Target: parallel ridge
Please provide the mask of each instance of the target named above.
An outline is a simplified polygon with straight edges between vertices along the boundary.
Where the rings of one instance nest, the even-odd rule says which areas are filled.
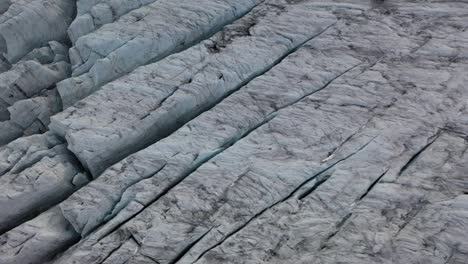
[[[12,0],[0,4],[1,89],[0,94],[0,233],[0,263],[310,263],[358,262],[363,263],[416,263],[429,259],[434,262],[457,263],[467,258],[463,234],[468,230],[466,171],[467,152],[466,89],[468,8],[465,3],[432,1],[317,1],[265,0],[127,1],[113,0],[77,1],[59,0]],[[29,23],[37,23],[39,31],[30,32]],[[12,32],[29,32],[17,38]]]

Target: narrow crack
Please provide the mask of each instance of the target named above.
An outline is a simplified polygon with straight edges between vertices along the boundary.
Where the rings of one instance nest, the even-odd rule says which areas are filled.
[[[398,173],[398,177],[402,175],[419,157],[419,156],[429,148],[440,136],[441,134],[441,130],[438,130],[438,131],[435,135],[428,139],[428,142],[408,160],[400,170]]]
[[[58,146],[62,144],[59,144],[40,151],[41,152],[46,152],[48,153],[42,156],[38,155],[34,158],[29,161],[30,162],[24,162],[21,167],[20,165],[23,161],[24,156],[28,154],[31,148],[26,149],[28,150],[21,151],[21,158],[19,158],[15,160],[10,164],[9,163],[9,168],[7,169],[2,173],[0,173],[0,176],[10,173],[15,174],[19,174],[21,173],[28,168],[31,167],[42,159],[42,158],[47,157],[51,158],[55,156],[55,154],[51,154],[47,151],[49,151]],[[37,152],[33,153],[37,154]]]
[[[358,64],[353,66],[342,72],[330,80],[321,87],[318,89],[311,92],[305,94],[299,98],[277,109],[279,110],[293,105],[312,95],[321,91],[325,89],[330,86],[333,82],[340,78],[347,73],[351,71],[359,66],[363,64],[364,63],[360,63]]]
[[[141,240],[140,242],[139,239],[138,240],[133,232],[130,232],[130,238],[136,243],[139,248],[142,246]]]
[[[393,237],[394,238],[396,238],[405,227],[422,211],[426,206],[430,202],[423,200],[418,202],[421,204],[415,208],[414,208],[403,217],[404,221],[404,222],[399,228],[397,232]]]
[[[341,220],[341,221],[336,224],[335,227],[334,231],[325,238],[321,243],[320,250],[322,250],[326,248],[330,240],[334,238],[342,229],[345,225],[347,221],[351,218],[352,214],[353,213],[347,213]]]
[[[413,49],[410,53],[411,54],[415,53],[417,52],[425,46],[432,40],[432,36],[427,36],[429,37],[426,37],[422,43],[417,47]]]
[[[322,162],[326,162],[332,159],[335,155],[346,143],[350,142],[353,138],[364,130],[371,122],[374,118],[376,116],[371,116],[364,125],[363,124],[360,128],[350,135],[335,148],[329,153],[328,157],[323,160],[322,161]]]
[[[386,174],[389,170],[390,169],[386,169],[373,183],[369,186],[365,193],[364,193],[356,200],[359,201],[360,201],[365,198],[368,194],[381,180]]]
[[[119,250],[124,244],[125,243],[121,243],[120,245],[109,252],[103,260],[98,263],[101,264],[103,263],[112,256],[112,254]]]
[[[186,253],[190,251],[191,247],[192,248],[208,234],[214,228],[212,227],[197,239],[185,247],[173,260],[168,263],[170,264],[174,264],[180,260]]]
[[[320,171],[312,176],[302,183],[289,195],[284,199],[281,201],[284,201],[290,198],[295,194],[303,187],[316,178],[316,177],[321,175],[334,167],[340,163],[350,158],[362,150],[366,147],[378,137],[379,136],[375,136],[362,146],[358,149],[352,153],[334,162],[330,165]]]
[[[203,257],[207,253],[213,249],[221,245],[225,241],[239,232],[244,228],[250,223],[257,218],[267,211],[279,204],[284,202],[294,196],[295,193],[312,180],[334,167],[341,162],[350,158],[370,144],[376,137],[374,137],[368,142],[362,146],[357,150],[349,155],[333,163],[307,179],[294,189],[290,193],[290,194],[281,199],[257,213],[242,225],[230,232],[222,239],[212,246],[202,252],[196,259],[196,260],[191,263],[195,263]]]
[[[156,259],[152,257],[147,255],[147,254],[140,252],[140,256],[141,255],[146,258],[150,259],[152,261],[157,264],[160,264],[160,262],[156,260]]]
[[[453,263],[452,262],[452,260],[456,253],[457,249],[458,248],[451,248],[450,251],[449,257],[448,255],[444,263],[445,264]]]
[[[147,112],[149,113],[147,113],[141,117],[140,116],[140,120],[142,120],[146,118],[152,114],[154,112],[163,106],[164,103],[171,97],[183,86],[191,83],[192,82],[192,78],[188,79],[190,80],[184,82],[179,85],[178,85],[165,97],[154,107]],[[195,76],[194,74],[193,76]]]
[[[24,99],[29,99],[29,97],[27,93],[16,83],[13,83],[13,87],[19,92],[20,92],[22,96],[24,96],[23,100]]]
[[[33,233],[35,234],[31,235],[28,237],[23,241],[17,245],[12,248],[16,248],[20,246],[24,246],[24,244],[33,239],[37,234],[38,233]]]
[[[332,175],[333,174],[332,171],[328,170],[323,173],[317,176],[317,182],[310,188],[303,193],[298,196],[298,200],[302,200],[313,192],[328,180]]]
[[[125,187],[122,192],[122,196],[121,194],[118,201],[117,200],[113,207],[108,214],[104,217],[105,221],[109,219],[111,217],[117,214],[113,212],[115,211],[117,206],[120,205],[122,199],[127,190],[137,184],[142,181],[150,178],[156,175],[160,172],[167,166],[167,162],[165,162],[157,171],[147,176],[142,178],[137,181],[130,183],[130,185]],[[88,233],[92,232],[94,230],[90,230]]]

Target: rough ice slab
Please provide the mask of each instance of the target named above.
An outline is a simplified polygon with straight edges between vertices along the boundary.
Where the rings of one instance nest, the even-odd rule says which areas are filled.
[[[51,133],[42,134],[29,137],[21,138],[5,146],[0,148],[0,211],[2,212],[0,220],[0,234],[39,214],[63,200],[88,181],[86,176],[82,171],[74,156],[67,150],[66,144]]]
[[[56,41],[51,41],[46,46],[35,49],[23,57],[21,60],[6,71],[0,74],[0,146],[6,144],[19,137],[45,132],[50,121],[50,116],[61,110],[61,104],[59,96],[55,89],[55,84],[60,81],[69,77],[71,73],[71,68],[68,59],[68,47]]]
[[[61,82],[58,87],[65,107],[70,106],[77,101],[89,95],[106,83],[128,73],[138,67],[161,59],[173,53],[189,47],[198,41],[211,35],[227,24],[240,17],[254,7],[260,0],[172,0],[161,0],[135,10],[121,17],[118,21],[106,25],[93,32],[82,37],[77,40],[74,47],[70,51],[70,57],[74,67],[73,78]]]
[[[256,79],[223,101],[208,112],[189,122],[169,137],[125,159],[108,170],[92,183],[75,194],[62,205],[68,218],[74,223],[76,229],[86,234],[105,220],[110,218],[133,199],[137,193],[147,202],[160,194],[154,190],[163,190],[180,180],[205,160],[215,155],[257,127],[270,119],[272,113],[322,88],[340,75],[362,63],[367,58],[377,60],[380,53],[376,50],[363,54],[357,53],[343,45],[331,46],[338,32],[332,28],[322,35],[310,42],[288,57],[266,74]],[[296,82],[297,78],[307,80],[294,87],[288,86],[292,82]]]
[[[465,101],[454,101],[443,93],[459,94],[462,99],[466,93],[462,85],[467,79],[463,73],[464,63],[453,63],[448,66],[442,61],[450,59],[443,56],[429,56],[416,48],[416,53],[402,56],[396,53],[369,68],[358,67],[337,79],[325,89],[284,110],[280,110],[277,116],[203,165],[172,189],[164,190],[150,201],[139,193],[152,181],[143,182],[135,193],[138,198],[105,226],[79,244],[64,259],[72,262],[75,256],[87,256],[101,260],[107,256],[117,259],[125,259],[130,262],[151,259],[162,262],[179,260],[190,262],[197,259],[241,229],[265,210],[288,198],[304,198],[315,190],[315,182],[321,183],[331,176],[322,172],[349,158],[369,159],[374,151],[382,151],[380,159],[385,161],[393,156],[397,161],[392,171],[404,170],[406,163],[432,140],[437,130],[457,115]],[[157,164],[156,171],[163,179],[170,173],[164,172],[166,166],[163,158],[157,158],[147,164]],[[360,194],[365,194],[366,190],[385,170],[374,169],[374,173],[366,181],[368,186],[360,189]],[[138,253],[129,254],[127,248],[120,250],[119,246],[126,244],[135,241],[140,245]],[[144,174],[146,168],[136,161],[135,156],[126,163],[137,165],[129,170]],[[216,107],[194,120],[213,113],[220,113]],[[393,154],[380,147],[388,141]],[[165,153],[162,142],[172,140],[171,136],[156,144]],[[392,127],[403,132],[393,134],[385,127]],[[115,167],[113,174],[120,169],[126,170],[124,163]],[[410,90],[405,90],[401,85],[412,85],[416,85]],[[185,134],[190,135],[190,130],[181,129]],[[297,190],[301,195],[292,195]],[[126,177],[133,174],[121,173]],[[147,152],[148,157],[156,158]],[[224,101],[234,98],[235,94]],[[321,132],[325,133],[321,139]]]
[[[459,184],[466,167],[466,141],[451,132],[443,132],[424,152],[411,167],[399,175],[397,180],[390,180],[404,164],[399,161],[399,156],[405,144],[416,143],[404,134],[415,133],[416,126],[408,123],[403,127],[398,127],[394,137],[387,133],[385,141],[376,144],[365,153],[356,156],[338,165],[316,182],[312,193],[280,204],[260,216],[245,228],[205,254],[197,263],[307,263],[311,261],[315,263],[332,263],[352,261],[358,263],[417,263],[424,260],[433,263],[466,258],[466,253],[457,250],[465,244],[463,236],[468,227],[465,208],[468,204],[463,192],[467,187]],[[439,250],[429,253],[427,249],[436,246]],[[359,254],[343,253],[351,251]]]
[[[387,83],[387,79],[377,75],[380,69],[388,69],[388,64],[382,63],[353,80],[340,82],[292,107],[280,111],[276,117],[200,167],[180,183],[147,206],[136,202],[132,205],[137,207],[139,214],[116,224],[111,223],[81,243],[65,260],[73,261],[75,256],[88,256],[87,261],[101,260],[109,255],[135,261],[145,256],[163,263],[186,258],[186,264],[198,259],[240,230],[259,215],[273,206],[292,197],[296,199],[305,197],[315,190],[314,178],[319,184],[331,177],[327,172],[333,172],[335,165],[353,157],[360,157],[363,161],[352,164],[361,164],[379,152],[383,152],[381,159],[387,161],[392,157],[398,161],[392,169],[400,174],[408,168],[402,158],[408,162],[432,141],[439,125],[444,125],[444,114],[454,114],[451,108],[447,108],[438,115],[430,115],[431,109],[437,109],[438,102],[431,102],[432,94],[442,85],[434,85],[425,93],[417,89],[407,97],[421,97],[421,106],[429,108],[427,113],[414,112],[411,101],[392,102],[391,97],[374,97],[376,87],[384,87],[387,92],[393,91],[396,96],[399,91]],[[373,171],[372,176],[355,196],[363,195],[372,182],[389,169],[384,167]],[[130,240],[136,240],[140,246],[138,252],[131,254],[118,248]],[[393,144],[393,154],[389,156],[388,151],[382,145],[390,140]],[[367,91],[367,95],[357,99],[351,87],[363,93]],[[387,132],[386,127],[404,130],[401,134]],[[455,92],[462,92],[455,82],[450,88]],[[359,90],[362,83],[368,83],[364,90]],[[395,114],[404,109],[407,115]],[[405,70],[400,63],[394,68]],[[315,127],[315,133],[310,134],[311,127]],[[427,87],[435,80],[428,80]],[[375,87],[370,82],[381,84]],[[367,126],[375,128],[369,132]],[[329,207],[334,207],[334,203],[328,203]],[[301,129],[292,130],[300,125]],[[220,261],[219,255],[214,262]],[[295,196],[297,190],[300,194]]]
[[[72,0],[14,0],[6,12],[0,15],[0,51],[6,60],[11,63],[15,63],[32,50],[44,46],[50,41],[54,41],[65,42],[67,35],[67,29],[72,20],[73,15],[75,11],[75,2]]]
[[[6,264],[44,263],[46,263],[51,260],[59,253],[77,241],[79,238],[78,234],[74,231],[71,225],[61,216],[61,211],[57,208],[52,208],[43,214],[19,226],[0,236],[0,262]]]
[[[280,1],[272,1],[260,5],[249,14],[210,39],[183,52],[171,56],[159,62],[138,69],[132,73],[105,86],[99,91],[52,118],[50,129],[66,138],[69,143],[69,147],[86,167],[96,176],[106,168],[132,153],[168,135],[183,124],[203,111],[209,108],[253,78],[265,72],[306,41],[319,34],[336,22],[335,15],[315,9],[313,5],[290,5]],[[305,16],[312,18],[304,21]]]
[[[78,38],[94,31],[105,24],[112,23],[123,15],[131,11],[152,3],[157,0],[141,0],[137,1],[117,0],[95,0],[91,1],[87,0],[77,0],[77,15],[76,17],[68,29],[69,37],[74,44]]]
[[[9,119],[8,107],[21,100],[28,99],[37,96],[43,91],[54,86],[56,82],[60,81],[68,77],[71,71],[68,63],[64,61],[44,65],[34,60],[29,60],[17,64],[10,70],[4,73],[0,74],[0,122]]]
[[[381,57],[383,49],[388,54],[398,54],[406,49],[408,52],[418,45],[419,39],[413,40],[398,38],[383,38],[393,32],[389,29],[383,32],[380,24],[368,25],[367,21],[363,21],[367,26],[357,25],[353,28],[346,26],[345,22],[338,24],[313,40],[285,59],[270,71],[248,84],[206,113],[195,119],[167,138],[133,155],[112,167],[91,184],[79,191],[63,204],[66,216],[74,225],[76,229],[85,234],[116,215],[124,207],[131,211],[139,206],[133,206],[133,201],[145,204],[154,199],[164,190],[185,177],[198,166],[270,119],[272,113],[293,103],[327,86],[330,82],[356,67],[367,67]],[[351,38],[361,34],[358,29],[365,32],[371,30],[376,33],[359,39]],[[374,49],[365,49],[369,42],[377,43]],[[395,48],[394,42],[405,43],[408,47],[400,46]],[[350,38],[342,43],[337,42],[338,39]],[[352,42],[353,48],[348,47]]]
[[[3,85],[0,125],[0,234],[0,264],[81,263],[127,264],[162,263],[335,263],[339,262],[374,263],[465,263],[468,256],[468,245],[464,236],[468,227],[466,173],[468,126],[467,84],[468,54],[468,10],[466,1],[418,1],[414,0],[366,1],[274,0],[249,2],[239,10],[235,1],[196,1],[211,7],[206,13],[212,18],[198,19],[199,9],[204,7],[185,0],[163,1],[80,0],[72,10],[78,17],[68,31],[74,40],[33,44],[42,37],[33,31],[31,45],[20,49],[29,51],[12,62],[0,56],[0,74]],[[78,113],[68,112],[53,126],[53,131],[40,135],[26,136],[46,131],[50,115],[63,109],[54,83],[71,72],[53,67],[68,62],[68,44],[76,45],[71,51],[75,81],[81,81],[82,96],[101,88],[93,83],[92,72],[96,69],[110,84],[73,107]],[[40,5],[58,1],[32,0],[11,0],[0,3],[0,24],[16,21],[10,28],[23,29],[7,36],[11,41],[32,29],[26,25],[43,24],[42,16],[55,8],[45,9]],[[125,51],[108,70],[118,69],[115,75],[94,67],[117,53],[111,43],[121,43]],[[148,40],[148,47],[166,47],[151,53],[130,42],[119,42],[119,31],[125,36]],[[131,53],[146,52],[153,58],[132,61]],[[94,168],[95,179],[89,184],[84,167]],[[84,45],[100,54],[81,57]],[[88,153],[77,151],[83,164],[67,148],[78,150],[82,146]],[[155,6],[170,11],[157,18]],[[154,32],[177,34],[151,37]],[[231,15],[227,21],[220,16],[225,11]],[[90,131],[80,137],[80,126]],[[24,17],[31,10],[39,15]],[[181,23],[167,26],[173,20]]]

